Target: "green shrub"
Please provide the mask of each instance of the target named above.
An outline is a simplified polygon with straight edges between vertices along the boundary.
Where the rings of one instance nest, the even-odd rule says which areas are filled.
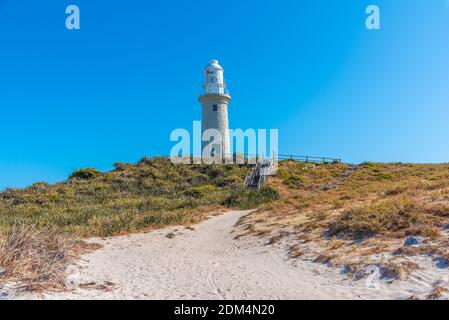
[[[287,171],[287,170],[282,168],[278,170],[278,176],[282,179],[283,183],[289,186],[295,186],[301,183],[303,183],[303,179],[297,172],[301,171],[303,167],[303,164],[297,164],[295,170],[296,168],[295,173]]]
[[[39,227],[54,226],[62,231],[79,236],[108,236],[125,232],[130,232],[150,227],[161,227],[168,224],[178,224],[198,222],[204,218],[204,213],[215,209],[226,202],[237,207],[248,208],[256,208],[258,204],[277,198],[272,189],[256,190],[246,190],[243,186],[243,180],[250,170],[249,166],[219,165],[174,165],[169,158],[143,158],[138,164],[116,163],[114,170],[104,173],[92,168],[77,170],[70,175],[68,181],[55,184],[36,183],[31,187],[23,189],[10,189],[0,192],[0,231],[7,230],[18,223],[28,225],[32,224]]]
[[[130,165],[129,165],[125,163],[117,162],[113,164],[115,165],[114,166],[115,170],[120,171],[124,171],[128,168],[129,168]]]
[[[377,173],[373,175],[379,180],[388,180],[393,178],[392,174],[384,173],[380,172],[382,173]]]
[[[197,198],[205,197],[217,190],[217,187],[212,185],[203,185],[199,186],[193,187],[184,191],[184,194],[188,196],[191,196]]]
[[[243,184],[244,180],[240,176],[236,175],[232,175],[221,179],[218,183],[218,185],[222,187],[227,186],[229,186],[237,184]]]
[[[279,195],[277,191],[270,187],[263,187],[260,189],[247,189],[243,187],[238,188],[234,188],[229,196],[223,201],[223,205],[234,208],[247,209],[251,209],[256,208],[260,205],[264,203],[268,203],[279,199]]]
[[[285,178],[283,182],[287,185],[294,186],[299,184],[303,182],[302,178],[298,175],[294,174],[290,174]]]
[[[93,179],[94,178],[101,175],[101,172],[94,168],[87,168],[83,169],[80,169],[73,172],[69,177],[70,180],[74,179],[85,180]]]
[[[192,172],[188,178],[187,177],[187,182],[191,185],[205,184],[206,183],[209,181],[209,176],[208,176],[205,174],[200,173]]]

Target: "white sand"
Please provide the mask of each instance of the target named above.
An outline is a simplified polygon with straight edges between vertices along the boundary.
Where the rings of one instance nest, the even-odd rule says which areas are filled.
[[[353,282],[337,270],[320,264],[298,259],[289,259],[281,248],[263,244],[263,240],[251,237],[235,239],[234,224],[249,211],[235,211],[211,218],[189,230],[183,227],[171,227],[145,233],[110,238],[105,240],[97,239],[92,240],[101,243],[104,247],[85,256],[70,268],[68,280],[71,290],[67,292],[46,294],[45,299],[405,299],[414,294],[428,294],[435,279],[444,277],[447,271],[429,266],[428,270],[417,272],[415,276],[406,281],[396,281],[391,284],[382,282],[378,288],[368,288],[363,280]],[[32,296],[14,295],[9,292],[7,298],[37,298]],[[172,238],[165,236],[171,232],[176,235]],[[80,288],[80,284],[89,284],[87,288]]]

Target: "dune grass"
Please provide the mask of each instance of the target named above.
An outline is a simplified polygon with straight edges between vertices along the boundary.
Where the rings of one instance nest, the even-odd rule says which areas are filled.
[[[289,237],[289,256],[296,258],[307,254],[307,243],[314,243],[315,261],[346,265],[348,269],[357,270],[359,258],[389,252],[396,257],[419,254],[433,255],[448,261],[447,241],[444,236],[449,223],[449,164],[364,163],[359,165],[339,163],[317,164],[282,161],[277,176],[269,180],[268,186],[259,190],[248,190],[243,187],[243,179],[249,172],[249,166],[219,165],[173,165],[168,158],[144,158],[136,164],[117,163],[114,170],[103,173],[91,168],[78,170],[72,173],[66,181],[55,184],[37,183],[27,189],[10,189],[0,193],[0,236],[4,245],[7,238],[22,234],[26,239],[26,233],[17,232],[17,226],[34,228],[29,233],[41,236],[40,230],[56,230],[69,240],[63,245],[70,248],[72,237],[109,236],[177,224],[190,225],[204,219],[207,213],[228,208],[244,209],[259,208],[257,212],[244,217],[241,221],[243,233],[270,237],[268,243],[275,244]],[[410,235],[425,236],[426,242],[420,250],[402,247],[403,238]],[[389,270],[415,269],[403,263],[382,262],[382,267]],[[0,247],[0,256],[9,256],[9,244]],[[28,278],[20,271],[14,271],[10,274],[22,274],[22,279]],[[51,255],[51,248],[40,247]],[[0,268],[7,263],[0,258]],[[64,258],[60,261],[64,265],[69,261]]]
[[[8,189],[0,194],[0,231],[7,231],[16,225],[34,225],[38,228],[52,227],[62,232],[82,237],[93,236],[108,236],[174,224],[190,224],[203,220],[205,213],[226,208],[252,208],[261,203],[276,199],[276,191],[268,188],[257,191],[246,190],[243,186],[243,179],[250,169],[246,166],[220,165],[173,165],[168,158],[145,158],[136,164],[117,163],[114,170],[103,173],[91,168],[78,170],[72,173],[67,181],[52,185],[45,183],[36,183],[27,189]]]
[[[263,207],[262,212],[266,212],[267,222],[280,225],[285,224],[309,229],[327,230],[327,235],[352,238],[369,237],[377,235],[392,237],[402,237],[413,234],[438,237],[438,229],[444,228],[449,221],[449,164],[422,165],[418,164],[383,163],[366,163],[356,166],[339,163],[316,164],[285,161],[280,164],[278,177],[269,181],[269,185],[281,195],[280,199]],[[259,212],[251,217],[260,219],[264,215]],[[252,220],[250,215],[247,220]]]
[[[0,239],[0,258],[1,280],[11,282],[20,282],[19,288],[30,291],[38,291],[44,288],[60,289],[64,287],[65,274],[64,273],[67,265],[71,260],[75,246],[75,242],[62,235],[54,230],[36,229],[33,225],[27,226],[15,226]]]
[[[341,163],[318,164],[284,161],[280,163],[278,176],[270,180],[269,185],[280,193],[280,199],[262,206],[258,212],[243,218],[240,222],[245,234],[255,234],[274,237],[289,235],[290,246],[303,253],[308,243],[313,243],[316,258],[327,256],[326,262],[334,262],[351,263],[362,256],[397,251],[407,236],[417,235],[424,236],[429,245],[447,248],[445,233],[449,225],[449,164],[363,163],[359,165],[352,165]],[[447,257],[448,253],[443,249],[436,252],[439,256]],[[333,247],[337,241],[339,246]]]
[[[75,256],[82,252],[86,245],[83,241],[75,240],[93,236],[103,237],[162,227],[175,224],[188,225],[201,221],[212,211],[220,211],[227,208],[248,209],[278,199],[278,194],[274,189],[267,187],[260,190],[248,190],[243,187],[243,179],[249,172],[249,166],[219,165],[175,165],[167,158],[144,158],[136,164],[116,163],[114,170],[103,173],[93,168],[76,170],[65,181],[51,185],[44,182],[35,183],[31,187],[23,189],[9,189],[0,193],[0,281],[12,281],[20,283],[22,288],[35,291],[45,288],[60,288],[64,287],[65,269]]]

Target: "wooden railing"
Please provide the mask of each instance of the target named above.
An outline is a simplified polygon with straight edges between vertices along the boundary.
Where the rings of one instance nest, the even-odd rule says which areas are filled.
[[[301,162],[324,163],[339,163],[342,161],[341,159],[325,157],[307,156],[289,155],[281,154],[276,158],[279,160],[288,160]],[[256,158],[257,161],[259,159],[259,155],[255,154],[237,154],[239,153],[228,156],[233,157],[244,156],[245,160],[252,159]],[[151,156],[147,156],[146,158],[168,157],[169,156],[161,155],[155,155]],[[192,159],[199,159],[199,157],[187,156],[184,157],[189,157]]]
[[[325,157],[305,156],[279,154],[277,158],[279,159],[277,160],[288,160],[302,162],[324,163],[340,163],[341,159]],[[257,157],[258,159],[258,155],[254,154],[245,154],[245,158],[252,158]]]
[[[337,163],[341,162],[341,159],[332,158],[324,157],[304,156],[286,155],[279,155],[278,158],[280,160],[290,160],[302,162],[309,162],[328,163]]]

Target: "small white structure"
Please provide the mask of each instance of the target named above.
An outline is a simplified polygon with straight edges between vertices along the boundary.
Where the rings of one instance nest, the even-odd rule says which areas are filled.
[[[204,93],[198,98],[202,106],[202,134],[209,129],[216,129],[221,133],[222,139],[222,143],[216,145],[214,144],[211,150],[211,155],[222,154],[223,157],[231,155],[230,144],[228,121],[228,108],[231,98],[227,89],[224,77],[224,70],[219,64],[217,60],[211,60],[209,64],[205,67],[204,72],[205,80],[203,85]],[[202,143],[202,150],[210,143],[206,141]]]

